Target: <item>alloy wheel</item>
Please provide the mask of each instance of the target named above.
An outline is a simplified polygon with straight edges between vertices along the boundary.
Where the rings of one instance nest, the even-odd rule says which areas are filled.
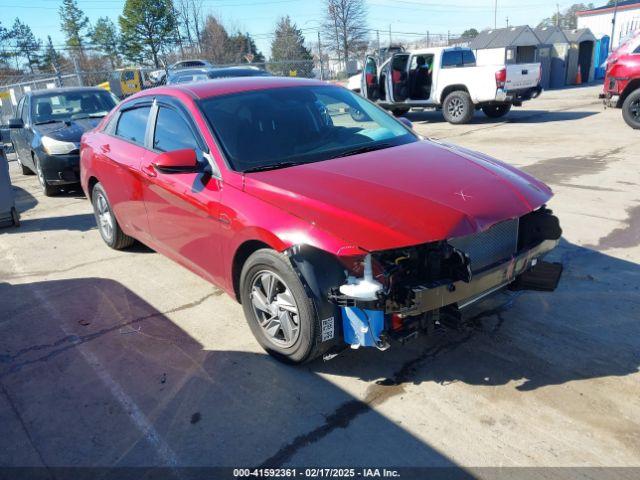
[[[276,345],[282,348],[288,348],[295,344],[300,334],[300,325],[298,308],[292,293],[281,277],[271,271],[264,270],[259,272],[252,279],[250,296],[255,318],[268,339]]]
[[[452,98],[447,107],[448,111],[449,114],[453,117],[460,117],[463,113],[464,109],[464,105],[462,101],[458,98]]]
[[[96,209],[98,220],[98,225],[101,231],[106,239],[111,240],[113,235],[114,228],[113,219],[108,203],[105,197],[100,192],[96,192]]]

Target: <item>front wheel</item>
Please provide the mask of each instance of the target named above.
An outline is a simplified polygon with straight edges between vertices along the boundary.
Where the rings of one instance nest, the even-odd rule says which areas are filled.
[[[473,117],[475,110],[472,100],[468,92],[459,90],[449,93],[444,100],[442,108],[444,117],[446,121],[452,124],[465,124],[470,122]]]
[[[512,106],[509,102],[504,104],[496,104],[486,105],[482,107],[482,110],[487,117],[492,118],[499,118],[504,116],[510,112]]]
[[[59,193],[59,188],[55,186],[50,185],[45,178],[41,163],[37,156],[33,158],[35,164],[37,177],[42,190],[45,196],[53,196]]]
[[[284,362],[297,364],[310,361],[319,354],[316,340],[319,330],[318,323],[311,299],[307,295],[301,282],[285,255],[270,249],[261,249],[252,254],[247,260],[243,267],[240,280],[241,301],[246,319],[255,338],[268,353]]]
[[[622,111],[623,117],[625,121],[631,128],[636,129],[640,129],[640,89],[637,89],[627,96],[622,106]]]

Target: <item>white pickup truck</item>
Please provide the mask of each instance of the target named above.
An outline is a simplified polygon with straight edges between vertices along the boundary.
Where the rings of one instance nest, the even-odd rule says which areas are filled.
[[[374,56],[367,56],[363,73],[358,75],[359,85],[356,78],[350,79],[348,88],[359,90],[362,95],[399,116],[414,108],[432,108],[441,109],[446,120],[453,124],[469,123],[475,110],[481,109],[488,117],[497,118],[506,115],[513,105],[520,106],[523,101],[537,97],[540,93],[541,67],[540,63],[485,66],[477,66],[473,51],[469,48],[453,47],[438,47],[395,53],[380,65]]]

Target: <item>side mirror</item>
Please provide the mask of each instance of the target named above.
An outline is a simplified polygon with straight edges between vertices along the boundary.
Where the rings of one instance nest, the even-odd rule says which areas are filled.
[[[154,168],[163,173],[186,173],[198,171],[197,153],[192,149],[182,149],[169,152],[165,152],[159,155],[153,164]]]
[[[400,117],[396,119],[407,127],[407,128],[412,129],[413,129],[413,124],[410,120],[405,117]]]
[[[23,118],[13,118],[9,119],[8,125],[10,129],[17,129],[22,128],[24,127],[24,123],[22,119]]]

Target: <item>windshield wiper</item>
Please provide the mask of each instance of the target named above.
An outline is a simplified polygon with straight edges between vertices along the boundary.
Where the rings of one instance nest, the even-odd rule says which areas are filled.
[[[243,173],[247,173],[265,171],[277,169],[290,167],[302,164],[301,163],[295,162],[278,162],[278,163],[263,165],[249,168],[243,171]]]
[[[366,145],[354,148],[343,152],[335,156],[330,158],[340,158],[379,150],[389,148],[395,145],[388,143],[379,143],[381,144],[370,145]]]
[[[36,125],[41,125],[55,123],[64,122],[64,120],[54,119],[49,119],[51,120],[47,120],[36,122],[33,123]]]

